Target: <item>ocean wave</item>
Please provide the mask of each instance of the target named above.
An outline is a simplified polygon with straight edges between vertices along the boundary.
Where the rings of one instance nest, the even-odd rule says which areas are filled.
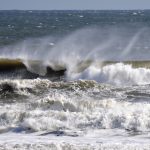
[[[88,99],[88,101],[84,100],[80,100],[79,102],[74,101],[69,98],[64,97],[66,96],[61,96],[57,94],[55,100],[51,98],[47,98],[47,100],[41,100],[40,104],[36,107],[32,107],[31,108],[32,104],[24,106],[18,105],[12,106],[1,108],[0,117],[0,123],[1,129],[7,128],[14,132],[27,132],[52,131],[69,130],[74,131],[79,130],[86,133],[89,129],[120,129],[124,130],[128,132],[145,132],[150,130],[150,123],[149,119],[150,105],[146,104],[126,102],[118,102],[113,99],[107,99],[103,100],[95,101]],[[47,103],[44,107],[42,103]],[[144,111],[143,109],[144,106]]]
[[[149,61],[128,61],[120,63],[114,61],[96,62],[89,61],[81,62],[77,64],[72,68],[67,68],[63,68],[64,66],[65,65],[61,66],[56,63],[55,62],[55,66],[57,66],[54,70],[50,67],[52,66],[43,67],[45,68],[47,73],[43,75],[42,76],[39,72],[39,68],[44,68],[40,66],[43,62],[39,61],[30,60],[30,70],[27,66],[26,67],[23,60],[21,60],[1,59],[0,62],[0,66],[4,67],[4,69],[8,71],[5,72],[6,78],[8,75],[12,78],[16,78],[15,77],[28,79],[29,78],[38,78],[36,77],[48,78],[51,80],[70,80],[68,81],[81,79],[88,80],[94,80],[101,83],[106,83],[116,85],[125,85],[123,86],[131,85],[135,85],[150,84],[149,76],[150,74],[149,63],[150,65]],[[31,65],[32,66],[34,66],[32,69]],[[31,70],[33,69],[34,67],[34,71]],[[4,71],[1,72],[4,74]],[[57,67],[60,66],[59,68]]]
[[[55,71],[54,76],[56,75],[56,72],[62,70],[61,75],[67,74],[67,75],[71,72],[84,72],[84,70],[88,68],[92,68],[93,63],[98,63],[102,69],[106,65],[117,63],[121,62],[125,64],[130,64],[134,67],[138,68],[141,67],[145,68],[149,68],[149,63],[150,57],[149,51],[146,50],[150,47],[148,45],[144,48],[147,37],[149,30],[145,27],[136,29],[133,33],[129,33],[127,28],[123,27],[117,28],[103,28],[93,27],[89,28],[84,28],[76,31],[66,36],[60,38],[51,36],[27,39],[23,41],[10,46],[8,46],[1,48],[0,57],[1,58],[0,63],[1,68],[7,69],[8,68],[15,68],[19,67],[23,68],[25,67],[27,71],[31,72],[40,76],[46,76],[51,68],[50,75],[52,72],[52,70]],[[52,46],[51,43],[55,43]]]
[[[116,63],[118,64],[114,64],[102,67],[102,68],[97,67],[94,65],[92,65],[86,69],[82,72],[78,73],[70,72],[67,74],[68,79],[71,80],[83,79],[90,80],[94,80],[98,82],[105,83],[107,83],[115,85],[120,85],[118,86],[124,85],[122,86],[129,85],[137,85],[146,84],[150,84],[150,80],[149,78],[150,74],[150,70],[145,68],[132,68],[132,66],[130,65],[125,65],[122,63]]]
[[[12,90],[21,95],[25,95],[26,94],[28,98],[19,97],[14,103],[8,102],[1,106],[0,117],[0,126],[1,132],[6,132],[10,131],[15,132],[26,132],[53,131],[64,131],[69,130],[73,132],[77,130],[82,131],[84,135],[89,129],[121,129],[127,132],[148,132],[150,129],[149,113],[150,111],[150,103],[147,98],[147,101],[135,101],[136,97],[139,95],[134,95],[135,91],[143,93],[143,94],[148,92],[148,86],[143,86],[127,87],[119,89],[113,86],[98,83],[94,81],[83,81],[85,80],[66,82],[52,82],[48,80],[44,79],[36,79],[32,80],[19,80],[11,81],[13,80],[1,81],[1,87],[6,86],[6,82],[8,87],[11,86],[12,89],[7,91],[9,94],[13,94]],[[5,99],[1,96],[1,100],[5,101]],[[130,97],[132,94],[135,98],[134,99]],[[149,99],[149,95],[144,95],[148,97]]]

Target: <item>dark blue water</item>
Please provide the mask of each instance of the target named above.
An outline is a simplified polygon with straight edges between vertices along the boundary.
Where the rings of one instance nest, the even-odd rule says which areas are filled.
[[[69,33],[78,29],[86,27],[97,26],[101,28],[114,27],[118,28],[119,27],[127,27],[133,32],[138,28],[146,26],[146,27],[150,27],[150,12],[149,10],[145,10],[127,11],[126,10],[122,11],[91,11],[75,11],[71,10],[65,11],[25,11],[12,10],[8,11],[0,11],[0,44],[1,46],[14,43],[29,37],[39,37],[48,35],[63,36]]]

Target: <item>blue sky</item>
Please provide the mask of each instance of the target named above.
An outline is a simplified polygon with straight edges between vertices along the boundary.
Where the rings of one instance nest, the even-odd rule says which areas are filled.
[[[28,10],[32,9],[43,10],[64,9],[150,9],[150,0],[0,0],[0,8],[1,10],[10,9],[21,9]]]

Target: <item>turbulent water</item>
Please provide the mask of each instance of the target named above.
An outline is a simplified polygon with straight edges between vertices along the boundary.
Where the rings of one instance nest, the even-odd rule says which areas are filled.
[[[150,150],[150,37],[150,10],[122,11],[14,11],[0,11],[0,149],[32,149],[73,150],[84,149],[127,150]]]

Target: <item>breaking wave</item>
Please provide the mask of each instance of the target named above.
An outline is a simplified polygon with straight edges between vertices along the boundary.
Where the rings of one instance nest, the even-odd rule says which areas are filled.
[[[22,78],[33,78],[42,77],[49,74],[53,77],[57,76],[59,78],[63,77],[64,80],[70,80],[85,79],[94,80],[98,82],[119,85],[150,84],[149,76],[150,72],[149,69],[150,65],[149,61],[150,57],[149,51],[147,51],[147,48],[143,48],[147,37],[145,33],[149,32],[147,28],[138,29],[132,33],[128,33],[126,28],[120,28],[116,29],[112,28],[107,29],[107,28],[102,29],[96,28],[85,28],[87,29],[82,29],[72,33],[72,34],[62,38],[56,37],[47,37],[32,39],[28,39],[18,44],[1,48],[0,59],[1,57],[0,64],[1,68],[8,70],[13,68],[17,69],[24,68],[26,73]]]
[[[122,63],[116,63],[118,64],[114,64],[102,67],[103,68],[100,68],[94,65],[92,65],[86,69],[82,72],[78,73],[72,73],[72,72],[67,74],[69,80],[70,79],[74,80],[81,79],[90,80],[94,80],[101,83],[107,83],[121,86],[122,85],[137,85],[146,84],[150,84],[150,69],[142,68],[134,68],[130,65],[126,65]]]
[[[52,82],[48,80],[40,79],[33,80],[13,80],[2,81],[0,84],[0,91],[4,93],[7,99],[1,96],[1,103],[5,103],[0,112],[0,132],[12,131],[13,132],[20,132],[59,131],[64,131],[66,135],[68,131],[74,132],[73,136],[77,136],[82,133],[86,132],[90,129],[123,129],[129,132],[145,132],[150,130],[150,122],[149,118],[150,108],[150,104],[148,100],[149,96],[146,90],[148,87],[143,87],[143,90],[138,86],[134,88],[120,89],[109,86],[104,84],[100,84],[94,81],[88,81],[60,82]],[[146,102],[148,103],[140,103],[140,98]],[[139,101],[134,102],[134,99],[139,99]],[[144,96],[139,98],[139,92],[141,96]],[[15,94],[21,97],[13,96]]]

